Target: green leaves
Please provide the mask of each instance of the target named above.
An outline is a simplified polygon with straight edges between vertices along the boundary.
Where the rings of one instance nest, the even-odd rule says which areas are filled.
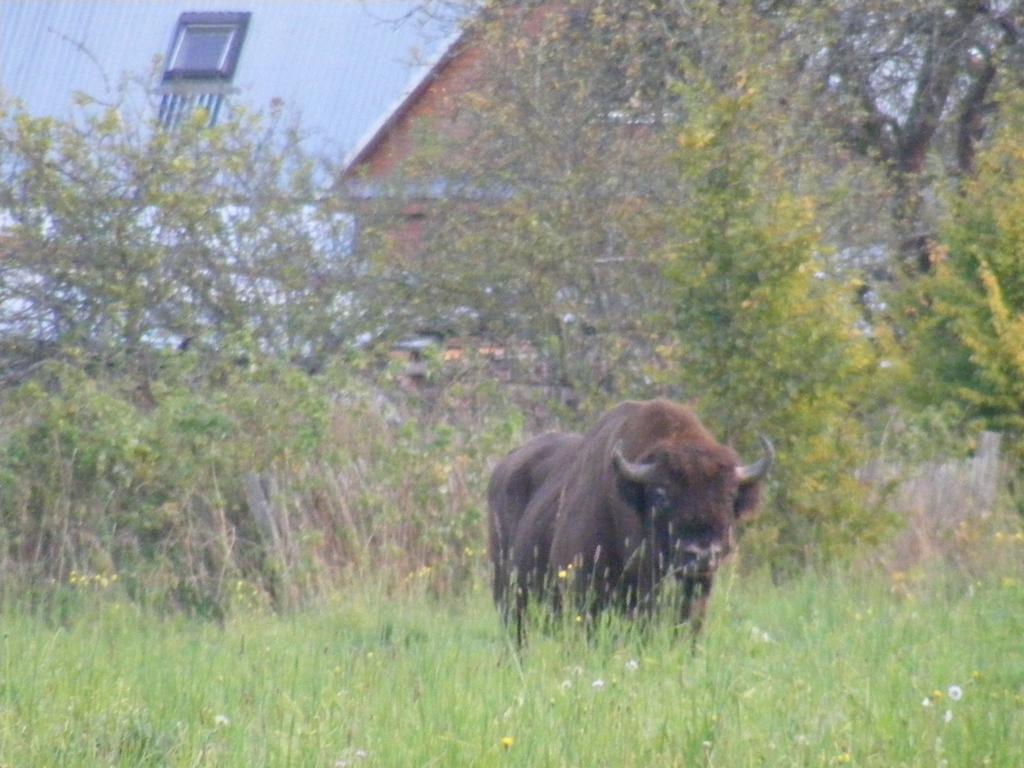
[[[757,91],[744,78],[737,78],[737,93],[722,95],[713,88],[690,90],[696,117],[681,132],[677,159],[688,194],[685,206],[677,211],[678,245],[671,246],[664,273],[671,281],[680,354],[679,369],[669,372],[723,438],[751,451],[756,433],[769,434],[779,449],[778,467],[772,478],[770,502],[754,536],[753,557],[766,559],[781,570],[811,561],[839,556],[855,539],[880,535],[885,522],[871,518],[852,476],[862,455],[861,428],[854,415],[876,366],[875,356],[857,327],[850,288],[828,275],[813,200],[795,194],[771,153],[771,137],[750,129],[759,124]]]
[[[979,156],[978,174],[964,183],[960,195],[953,199],[941,246],[933,251],[934,273],[923,285],[919,294],[925,312],[918,317],[915,353],[921,391],[932,397],[954,397],[983,425],[1019,436],[1024,430],[1024,260],[1024,175],[1021,171],[1024,147],[1020,138],[1024,117],[1020,96],[1007,98],[1003,106],[1007,121],[983,154]]]
[[[225,337],[242,331],[253,334],[264,349],[306,359],[311,364],[361,330],[335,310],[344,298],[351,306],[357,272],[351,250],[350,227],[330,206],[318,205],[324,180],[314,178],[312,162],[301,152],[283,115],[264,117],[240,112],[212,129],[199,116],[168,132],[149,120],[124,115],[120,106],[101,106],[85,98],[71,119],[36,118],[6,103],[0,111],[0,205],[13,222],[0,266],[0,322],[6,327],[0,353],[9,369],[25,366],[41,345],[53,356],[72,343],[107,363],[132,359],[153,348],[165,348],[185,341],[215,354]]]

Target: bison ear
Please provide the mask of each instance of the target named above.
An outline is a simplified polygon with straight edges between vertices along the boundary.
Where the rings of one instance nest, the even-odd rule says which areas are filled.
[[[759,510],[761,487],[761,483],[754,483],[740,486],[739,491],[734,506],[735,517],[739,521],[744,521],[752,519],[757,516]]]

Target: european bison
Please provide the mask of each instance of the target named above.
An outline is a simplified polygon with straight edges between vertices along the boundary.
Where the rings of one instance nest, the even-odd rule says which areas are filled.
[[[652,609],[659,583],[671,575],[679,581],[680,617],[698,632],[717,566],[734,547],[736,523],[753,515],[759,503],[760,483],[774,460],[771,442],[761,437],[765,455],[753,465],[741,465],[735,451],[718,443],[689,409],[666,400],[622,403],[604,414],[586,435],[550,433],[535,438],[503,459],[495,468],[488,489],[490,554],[494,567],[494,598],[505,620],[515,617],[518,640],[522,640],[524,610],[529,598],[548,598],[558,611],[564,586],[571,588],[580,609],[593,613],[611,604],[632,615]]]

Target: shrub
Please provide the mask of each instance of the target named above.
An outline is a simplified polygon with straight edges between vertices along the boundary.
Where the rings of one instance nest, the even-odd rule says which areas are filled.
[[[694,90],[693,99],[701,105],[681,134],[677,158],[688,200],[678,214],[679,244],[669,252],[666,270],[676,297],[678,382],[723,438],[753,452],[757,432],[771,436],[779,453],[765,514],[749,537],[747,552],[755,559],[768,560],[778,570],[843,556],[856,543],[876,541],[887,532],[889,521],[869,508],[854,473],[865,454],[862,428],[857,416],[879,367],[876,356],[857,322],[852,289],[823,257],[813,202],[789,191],[782,170],[768,149],[769,137],[759,134],[756,90],[740,76],[732,93]]]
[[[203,366],[197,355],[167,353],[143,400],[128,377],[92,377],[66,363],[49,362],[28,382],[0,397],[0,556],[5,574],[35,585],[66,582],[74,574],[114,576],[139,598],[154,599],[218,616],[240,599],[288,607],[341,580],[372,576],[396,586],[417,575],[442,592],[469,585],[483,557],[483,499],[489,461],[516,440],[520,422],[512,409],[483,407],[468,415],[442,406],[432,414],[399,399],[391,402],[338,368],[313,377],[287,364],[252,356],[246,365]]]
[[[1024,140],[1020,139],[1024,122],[1024,105],[1019,97],[1005,100],[1003,125],[986,150],[979,155],[977,174],[964,182],[953,200],[939,246],[933,251],[934,271],[922,286],[914,312],[918,317],[915,353],[919,395],[930,400],[954,399],[979,426],[1003,431],[1017,440],[1024,429],[1024,230],[1020,225],[1024,217]]]
[[[10,381],[35,362],[81,352],[98,365],[144,364],[148,349],[178,346],[222,350],[240,333],[258,340],[261,350],[315,365],[361,332],[355,287],[358,270],[351,253],[351,220],[333,207],[310,160],[300,149],[295,131],[281,111],[259,116],[242,112],[210,129],[201,110],[173,131],[161,130],[154,120],[134,119],[129,108],[134,91],[128,84],[107,106],[83,97],[75,114],[67,120],[33,116],[0,97],[0,208],[3,212],[3,257],[0,261],[0,360]]]

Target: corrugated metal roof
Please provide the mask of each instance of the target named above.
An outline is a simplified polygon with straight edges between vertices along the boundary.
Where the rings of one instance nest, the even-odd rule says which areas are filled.
[[[310,150],[336,158],[351,158],[432,69],[457,38],[457,21],[414,13],[422,3],[410,0],[290,2],[263,0],[1,0],[0,5],[0,89],[20,100],[36,115],[69,116],[75,91],[99,98],[110,95],[123,75],[150,76],[155,57],[165,57],[181,12],[214,10],[251,12],[251,20],[233,84],[240,91],[234,98],[251,108],[264,110],[278,98],[289,112],[299,117]]]

